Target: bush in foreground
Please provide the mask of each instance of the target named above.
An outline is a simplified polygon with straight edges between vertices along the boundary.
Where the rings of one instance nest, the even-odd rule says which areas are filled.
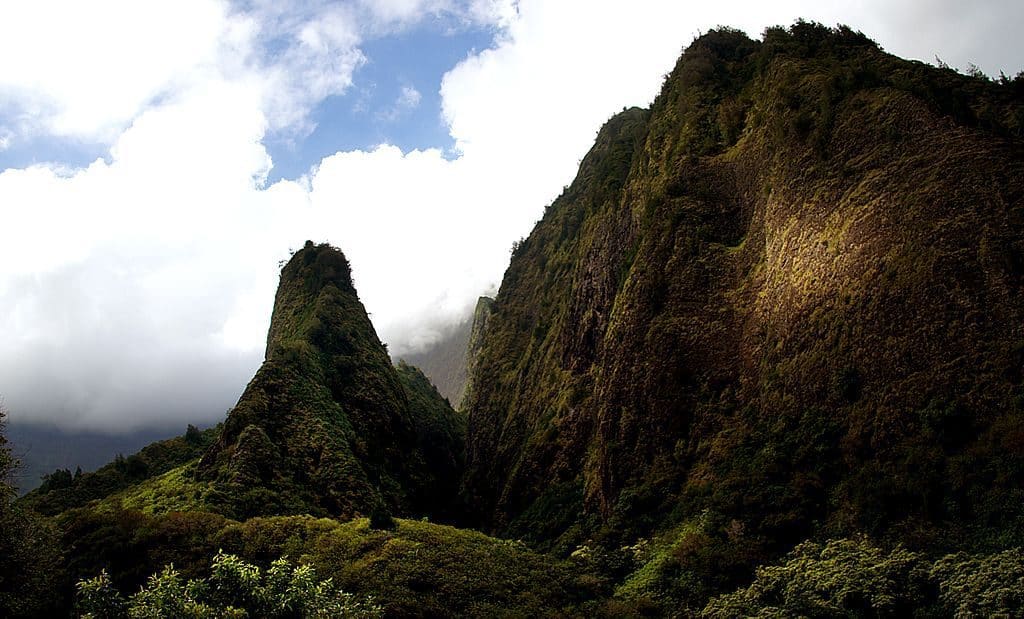
[[[145,587],[126,600],[116,589],[105,570],[99,576],[78,582],[78,608],[83,617],[95,619],[156,619],[186,617],[203,618],[225,617],[308,618],[365,618],[381,616],[381,610],[367,598],[359,598],[336,587],[331,579],[320,580],[310,565],[293,565],[285,558],[277,559],[266,571],[233,555],[220,553],[213,559],[211,575],[206,579],[185,579],[170,565],[150,577]]]

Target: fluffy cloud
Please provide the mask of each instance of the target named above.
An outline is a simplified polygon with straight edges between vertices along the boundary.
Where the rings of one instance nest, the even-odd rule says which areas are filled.
[[[201,0],[149,5],[128,0],[107,0],[89,3],[42,0],[5,5],[0,27],[0,87],[0,109],[18,125],[7,129],[17,132],[44,131],[57,135],[93,140],[110,139],[153,100],[172,91],[179,82],[189,81],[192,70],[213,63],[224,41],[231,41],[231,24],[223,5]]]
[[[852,9],[818,2],[720,3],[696,7],[657,1],[593,2],[395,0],[386,2],[308,2],[300,12],[266,0],[236,3],[190,0],[162,13],[133,4],[25,3],[0,13],[0,53],[26,62],[0,65],[0,138],[12,141],[47,134],[108,143],[109,155],[79,170],[47,165],[0,172],[0,390],[15,419],[47,419],[78,427],[126,429],[178,420],[215,420],[231,405],[261,360],[279,262],[308,238],[342,246],[353,266],[357,287],[382,337],[396,354],[428,344],[445,325],[460,319],[479,294],[498,285],[513,241],[523,236],[571,177],[604,120],[624,106],[649,104],[683,46],[699,32],[724,22],[757,34],[766,26],[803,16],[829,23],[846,22],[867,32],[896,53],[930,60],[936,53],[957,67],[973,61],[989,72],[1021,68],[996,64],[1023,55],[1015,38],[953,36],[969,27],[1001,33],[1024,18],[1020,6],[994,3],[987,9],[864,2]],[[328,96],[347,92],[364,58],[360,46],[367,37],[396,32],[441,14],[470,23],[490,23],[496,30],[495,44],[455,65],[438,86],[456,151],[403,151],[391,145],[329,155],[305,177],[265,184],[271,161],[264,143],[273,132],[308,132],[310,110]],[[418,92],[411,89],[395,106],[418,104]]]

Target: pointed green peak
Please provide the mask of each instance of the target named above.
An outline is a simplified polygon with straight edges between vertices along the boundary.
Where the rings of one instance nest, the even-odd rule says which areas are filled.
[[[320,352],[330,352],[337,339],[324,325],[326,304],[336,309],[339,304],[354,310],[359,298],[353,286],[349,262],[341,250],[326,243],[316,244],[307,240],[304,247],[293,255],[282,269],[269,332],[266,353],[267,359],[278,357],[285,351],[300,353],[311,349]],[[356,313],[365,313],[360,304]]]
[[[295,253],[281,271],[281,285],[292,284],[301,284],[300,289],[310,294],[315,294],[327,285],[333,285],[345,292],[355,293],[352,282],[350,265],[344,253],[339,249],[326,243],[314,244],[311,240],[307,240],[303,248]]]

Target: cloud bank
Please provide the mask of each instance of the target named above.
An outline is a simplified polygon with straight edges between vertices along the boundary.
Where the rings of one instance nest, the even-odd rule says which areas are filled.
[[[15,420],[56,421],[70,428],[123,430],[188,421],[216,421],[230,407],[260,362],[277,279],[277,264],[307,239],[330,241],[347,252],[361,297],[382,337],[396,355],[429,344],[443,328],[461,318],[478,295],[499,285],[512,242],[524,235],[571,177],[602,123],[624,106],[649,104],[681,50],[695,35],[718,24],[735,25],[756,36],[766,25],[791,23],[798,16],[860,28],[895,54],[1011,73],[1022,67],[999,65],[1024,56],[1011,30],[1024,20],[1024,7],[1007,1],[979,4],[862,2],[851,8],[819,2],[724,3],[699,7],[663,2],[542,2],[407,0],[305,3],[301,11],[263,0],[231,4],[209,0],[187,0],[161,12],[134,2],[26,3],[0,9],[0,54],[25,62],[0,64],[0,147],[56,138],[103,145],[105,156],[77,169],[56,162],[0,172],[0,391]],[[359,46],[369,38],[400,35],[439,15],[450,23],[493,27],[494,45],[465,58],[436,84],[456,151],[404,151],[386,144],[324,157],[303,177],[269,184],[268,136],[308,134],[311,110],[328,97],[346,95],[365,58]],[[386,113],[399,113],[420,103],[420,93],[410,86]]]

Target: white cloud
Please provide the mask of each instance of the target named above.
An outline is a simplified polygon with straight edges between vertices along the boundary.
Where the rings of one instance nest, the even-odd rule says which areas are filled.
[[[0,56],[18,61],[0,63],[0,112],[6,119],[7,131],[25,135],[53,135],[110,144],[141,113],[182,92],[225,81],[248,84],[262,100],[261,106],[271,129],[306,130],[303,124],[310,109],[326,96],[342,93],[351,83],[352,73],[365,60],[357,47],[361,41],[355,14],[348,5],[329,4],[316,12],[292,12],[286,18],[261,6],[251,10],[236,10],[221,0],[195,0],[158,4],[113,0],[87,3],[53,0],[6,5],[0,13]]]
[[[0,65],[0,115],[13,142],[24,130],[108,141],[111,155],[81,169],[41,166],[0,172],[0,391],[13,415],[62,420],[69,425],[128,428],[180,416],[215,418],[231,405],[261,359],[279,262],[308,238],[340,245],[352,263],[357,286],[380,334],[397,353],[426,343],[502,277],[511,243],[524,235],[572,175],[602,122],[624,106],[649,104],[684,45],[699,31],[726,22],[754,32],[802,15],[828,23],[850,22],[898,53],[929,59],[937,53],[956,67],[974,61],[990,72],[995,62],[1023,57],[1021,43],[1000,41],[1008,23],[1022,22],[1021,7],[995,3],[965,15],[951,4],[916,28],[914,17],[930,9],[868,1],[854,7],[806,2],[698,5],[660,2],[465,2],[309,3],[300,14],[265,0],[236,5],[192,0],[160,14],[132,3],[99,5],[25,3],[0,10],[0,53],[26,62]],[[502,26],[495,47],[465,59],[438,86],[459,156],[453,159],[438,150],[403,152],[391,145],[325,157],[308,177],[264,186],[271,162],[263,143],[270,131],[307,131],[309,110],[325,97],[352,88],[353,71],[364,61],[359,46],[368,33],[402,28],[445,10],[464,20],[486,21]],[[964,23],[998,33],[952,40]],[[419,92],[410,85],[395,105],[418,106]]]
[[[159,4],[141,3],[130,0],[107,0],[87,3],[70,1],[43,0],[5,4],[0,21],[0,57],[7,59],[0,66],[0,110],[17,110],[19,125],[10,130],[42,129],[53,134],[93,139],[110,139],[150,101],[171,91],[179,80],[188,80],[190,71],[212,62],[217,54],[220,42],[231,26],[224,5],[198,0]]]
[[[398,107],[409,109],[417,108],[421,100],[421,93],[412,86],[403,86],[400,94],[396,103]]]
[[[378,112],[377,117],[381,120],[388,122],[394,122],[418,107],[420,103],[422,96],[418,90],[411,86],[406,85],[402,87],[393,104],[388,108]]]

